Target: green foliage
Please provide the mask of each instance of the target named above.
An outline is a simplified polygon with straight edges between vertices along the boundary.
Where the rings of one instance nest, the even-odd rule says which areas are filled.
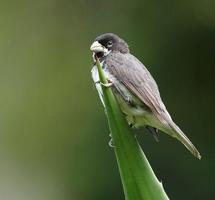
[[[113,141],[116,156],[118,164],[126,200],[167,200],[168,198],[165,192],[161,183],[157,179],[148,161],[130,128],[127,123],[116,101],[111,89],[112,88],[102,87],[103,89],[104,100],[106,108],[106,112]],[[108,83],[98,59],[97,60],[97,66],[101,83],[106,84]]]

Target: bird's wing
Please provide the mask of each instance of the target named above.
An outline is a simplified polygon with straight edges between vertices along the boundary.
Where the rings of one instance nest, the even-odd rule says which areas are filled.
[[[159,91],[157,85],[155,81],[149,72],[146,68],[137,58],[130,54],[113,53],[108,56],[106,63],[108,66],[108,71],[118,80],[132,93],[146,105],[147,105],[152,112],[162,121],[165,121],[161,118],[165,113],[169,115],[161,99]]]
[[[192,143],[187,137],[180,129],[172,120],[161,99],[159,91],[157,85],[155,81],[149,72],[141,62],[136,58],[130,54],[113,53],[108,56],[106,62],[109,72],[128,89],[134,95],[139,98],[141,102],[143,102],[162,123],[166,124],[169,129],[163,131],[170,135],[177,138],[180,141],[188,148],[191,153],[200,159],[201,155]]]

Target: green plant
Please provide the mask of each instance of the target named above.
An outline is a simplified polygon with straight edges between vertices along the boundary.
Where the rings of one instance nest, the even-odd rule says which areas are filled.
[[[119,169],[123,187],[124,192],[126,200],[165,200],[169,199],[165,192],[163,188],[162,183],[159,182],[154,173],[135,136],[128,125],[119,107],[111,88],[102,87],[103,92],[103,96],[106,109],[106,112],[113,141],[114,147]],[[107,84],[108,82],[105,76],[102,68],[98,59],[97,58],[96,63],[98,70],[101,84]]]

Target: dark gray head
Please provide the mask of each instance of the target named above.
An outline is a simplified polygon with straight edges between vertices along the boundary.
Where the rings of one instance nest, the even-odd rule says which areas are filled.
[[[122,39],[116,35],[112,33],[106,33],[97,37],[94,41],[90,48],[98,57],[102,57],[108,55],[109,53],[114,51],[124,53],[129,53],[129,49],[127,43]]]

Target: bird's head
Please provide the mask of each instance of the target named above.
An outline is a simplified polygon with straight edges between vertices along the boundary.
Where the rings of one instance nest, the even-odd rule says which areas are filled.
[[[106,33],[97,37],[92,44],[90,48],[91,51],[99,58],[104,57],[102,56],[107,56],[109,53],[114,51],[124,53],[129,53],[129,49],[127,43],[122,39],[116,35],[112,33]]]

